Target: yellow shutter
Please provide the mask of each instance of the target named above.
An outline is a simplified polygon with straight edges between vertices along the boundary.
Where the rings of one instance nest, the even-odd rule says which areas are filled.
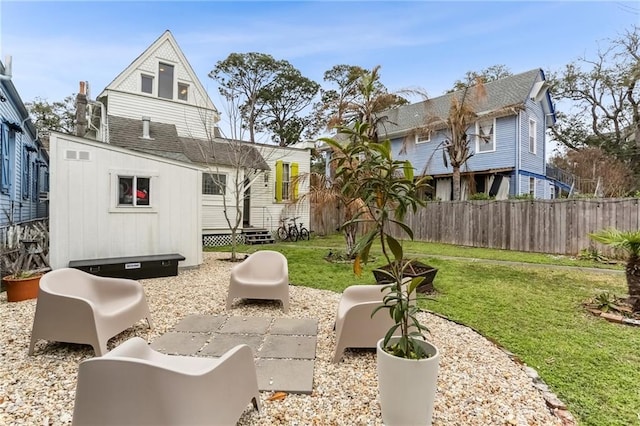
[[[293,200],[296,200],[298,197],[298,183],[297,179],[299,167],[298,163],[291,163],[291,180],[293,187]]]
[[[275,166],[275,198],[276,202],[282,202],[282,188],[283,168],[283,164],[282,160],[277,160]]]

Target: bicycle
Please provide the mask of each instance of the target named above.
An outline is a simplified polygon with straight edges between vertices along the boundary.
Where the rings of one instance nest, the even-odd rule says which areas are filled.
[[[304,227],[302,222],[301,222],[297,224],[297,228],[299,236],[298,239],[303,240],[309,240],[310,238],[310,231],[306,228]],[[295,227],[297,223],[294,221],[300,217],[295,217],[297,218],[293,218],[293,223]]]
[[[288,227],[285,223],[288,218],[280,218],[281,226],[277,229],[276,233],[278,237],[281,241],[287,241],[289,240],[294,242],[298,240],[299,234],[297,227],[295,224],[295,219],[289,219],[289,223]]]

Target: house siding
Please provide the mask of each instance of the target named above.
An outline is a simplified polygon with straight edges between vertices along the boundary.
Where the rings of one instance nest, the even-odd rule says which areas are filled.
[[[526,110],[523,112],[520,124],[520,131],[522,136],[520,141],[521,155],[521,161],[520,168],[525,171],[545,175],[545,155],[544,144],[545,138],[544,113],[541,104],[528,99],[526,102]],[[529,141],[529,122],[532,118],[536,123],[536,137],[537,145],[535,154],[530,152]]]
[[[206,139],[213,135],[213,127],[217,114],[213,111],[179,102],[142,94],[108,91],[108,108],[109,114],[122,117],[141,120],[144,115],[154,121],[175,125],[179,136]]]
[[[301,199],[298,203],[284,202],[275,202],[275,169],[276,161],[280,160],[290,163],[298,163],[298,172],[300,176],[307,176],[310,172],[310,153],[307,149],[287,148],[265,145],[257,147],[265,159],[270,168],[266,185],[264,181],[264,176],[259,177],[251,188],[251,196],[250,225],[260,228],[265,228],[274,232],[280,224],[280,219],[288,217],[299,217],[298,221],[308,227],[310,222],[310,212],[309,201],[303,196],[309,192],[309,184],[308,179],[302,179],[298,185],[298,194]]]
[[[54,204],[50,219],[50,262],[52,269],[67,267],[69,260],[76,260],[171,253],[180,253],[187,258],[180,266],[195,266],[202,263],[201,239],[201,170],[176,162],[70,136],[53,133],[51,137],[51,199]],[[134,208],[127,209],[115,208],[117,196],[117,176],[121,174],[135,173],[151,175],[150,199],[152,204],[150,209]],[[89,160],[67,160],[64,153],[68,150],[89,152]]]
[[[18,110],[26,110],[20,99],[15,99],[5,91],[7,100],[0,103],[0,131],[5,132],[5,136],[9,137],[8,127],[5,120],[22,126],[22,132],[10,132],[15,136],[9,140],[9,162],[10,166],[9,189],[7,193],[0,193],[0,226],[8,226],[9,224],[47,217],[47,202],[39,200],[39,192],[46,190],[43,177],[48,169],[48,158],[41,145],[36,140],[25,120],[26,116],[22,115]],[[23,171],[25,164],[24,150],[27,145],[34,150],[28,152],[26,159],[28,163],[29,170],[27,186],[28,190],[28,197],[24,199],[23,184],[24,180]],[[38,178],[38,186],[34,188],[34,181]]]
[[[235,224],[236,200],[235,190],[236,186],[235,182],[236,169],[230,167],[212,166],[210,170],[206,170],[205,173],[225,174],[227,177],[227,185],[225,195],[214,195],[202,194],[203,207],[202,211],[203,217],[202,223],[203,229],[203,233],[208,233],[215,230],[224,229],[230,229],[226,220],[224,210],[225,210],[223,196],[226,200],[227,209],[230,213],[229,218],[232,224]],[[244,174],[241,169],[238,178],[240,183],[244,181]],[[242,211],[243,204],[243,199],[240,197],[240,211]],[[242,220],[238,225],[242,228]]]

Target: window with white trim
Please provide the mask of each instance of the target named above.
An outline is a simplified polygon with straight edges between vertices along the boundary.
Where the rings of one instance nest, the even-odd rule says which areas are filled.
[[[118,175],[118,206],[128,206],[135,207],[142,206],[146,207],[150,206],[151,186],[151,178],[148,176],[130,176]]]
[[[415,140],[416,144],[422,143],[426,143],[431,141],[431,131],[426,130],[416,134],[416,138]]]
[[[163,63],[159,63],[158,82],[158,97],[169,99],[173,99],[174,81],[174,66],[169,64]]]
[[[150,75],[142,74],[141,77],[141,92],[151,94],[153,93],[153,81],[154,77]]]
[[[496,147],[495,140],[495,119],[487,119],[485,120],[480,120],[476,122],[476,152],[480,153],[485,152],[491,152],[495,151]]]
[[[529,180],[529,195],[532,195],[530,196],[535,197],[536,181],[535,183],[536,179],[534,177],[530,177]]]
[[[535,154],[536,154],[537,146],[537,124],[535,120],[531,119],[529,119],[529,152]]]
[[[290,199],[290,163],[283,163],[282,166],[282,200],[285,201]]]
[[[178,83],[178,99],[184,101],[188,101],[188,99],[189,85],[184,83]]]
[[[226,182],[227,176],[224,174],[207,173],[203,173],[203,181],[202,185],[203,189],[203,194],[208,195],[224,195],[226,191]]]

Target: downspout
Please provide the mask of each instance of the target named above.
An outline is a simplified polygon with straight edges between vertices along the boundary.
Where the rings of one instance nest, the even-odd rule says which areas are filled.
[[[521,116],[522,112],[518,110],[517,119],[517,125],[516,140],[517,146],[515,152],[515,163],[516,193],[513,195],[520,195],[520,189],[521,183],[520,183],[521,149]]]

